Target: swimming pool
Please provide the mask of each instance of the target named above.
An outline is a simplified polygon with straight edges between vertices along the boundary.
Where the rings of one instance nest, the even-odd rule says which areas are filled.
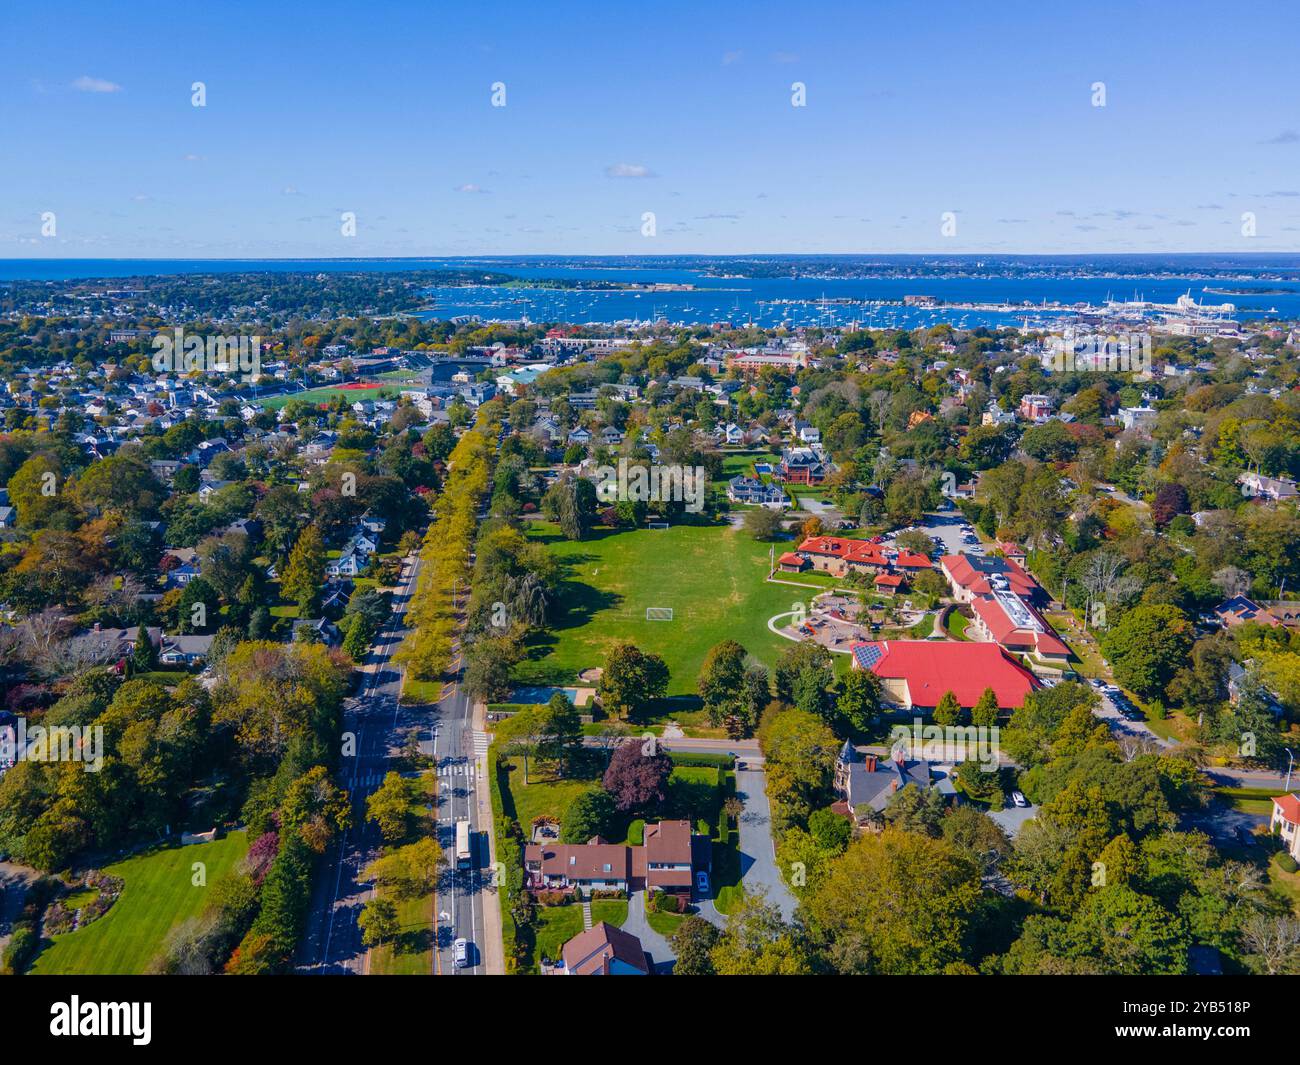
[[[551,687],[529,686],[514,689],[509,700],[516,704],[545,704],[557,693],[563,693],[574,705],[578,704],[579,689],[570,687]]]

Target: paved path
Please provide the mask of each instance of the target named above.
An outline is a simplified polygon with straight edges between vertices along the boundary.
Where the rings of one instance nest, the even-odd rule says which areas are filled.
[[[670,971],[676,959],[667,940],[652,928],[647,921],[645,909],[645,893],[641,891],[633,892],[629,901],[628,918],[622,926],[623,930],[637,937],[648,956],[656,973],[665,973]]]
[[[776,904],[787,921],[792,916],[796,901],[779,874],[776,863],[771,829],[770,810],[765,788],[765,773],[760,769],[747,769],[736,771],[737,794],[744,804],[744,809],[739,819],[739,843],[742,883],[747,894],[765,892],[769,902]]]

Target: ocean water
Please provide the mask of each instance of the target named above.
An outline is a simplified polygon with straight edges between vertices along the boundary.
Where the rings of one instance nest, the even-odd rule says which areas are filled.
[[[1073,314],[1073,304],[1099,306],[1110,298],[1172,303],[1185,292],[1208,304],[1235,303],[1238,319],[1300,318],[1300,280],[1258,280],[1271,270],[1296,271],[1300,257],[1171,256],[1164,260],[1145,258],[1139,264],[1162,275],[1106,276],[1132,272],[1111,256],[1097,256],[1094,276],[1075,276],[1092,261],[1078,255],[1056,259],[1075,273],[1053,272],[1051,256],[1033,264],[1033,276],[1025,276],[1025,259],[981,256],[944,257],[949,276],[914,276],[735,278],[706,276],[703,259],[660,261],[633,257],[578,258],[498,257],[409,259],[157,260],[0,260],[0,282],[17,279],[56,280],[198,273],[400,271],[461,267],[500,271],[524,280],[540,278],[685,283],[695,286],[692,291],[644,292],[486,286],[440,286],[429,289],[433,317],[477,316],[488,319],[589,323],[658,320],[687,323],[748,322],[764,326],[809,325],[911,328],[945,322],[969,327],[1045,323]],[[956,303],[1013,305],[1014,310],[902,308],[904,295],[928,295]],[[934,272],[938,259],[925,257],[879,256],[877,262],[913,261]],[[1209,266],[1240,271],[1234,280],[1204,279],[1202,271]],[[976,266],[995,273],[1003,263],[1009,276],[960,276]],[[1254,287],[1268,292],[1231,291]]]

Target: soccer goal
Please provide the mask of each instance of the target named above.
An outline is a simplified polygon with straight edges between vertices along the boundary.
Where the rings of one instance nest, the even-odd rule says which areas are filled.
[[[664,530],[669,529],[669,523],[665,522],[651,522],[647,523],[647,529]]]
[[[673,608],[659,607],[648,607],[646,610],[646,621],[669,621],[673,620]]]

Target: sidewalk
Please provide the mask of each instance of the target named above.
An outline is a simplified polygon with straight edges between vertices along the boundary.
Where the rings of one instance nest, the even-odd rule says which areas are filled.
[[[500,907],[501,891],[497,887],[485,886],[483,890],[483,909],[484,931],[481,948],[487,975],[504,975],[506,971],[504,957],[502,916]],[[503,867],[498,862],[494,818],[491,804],[488,759],[486,743],[475,742],[475,796],[478,815],[477,824],[485,831],[488,842],[489,865],[495,881]],[[486,705],[481,701],[474,704],[472,716],[472,727],[477,737],[479,733],[486,733]]]

